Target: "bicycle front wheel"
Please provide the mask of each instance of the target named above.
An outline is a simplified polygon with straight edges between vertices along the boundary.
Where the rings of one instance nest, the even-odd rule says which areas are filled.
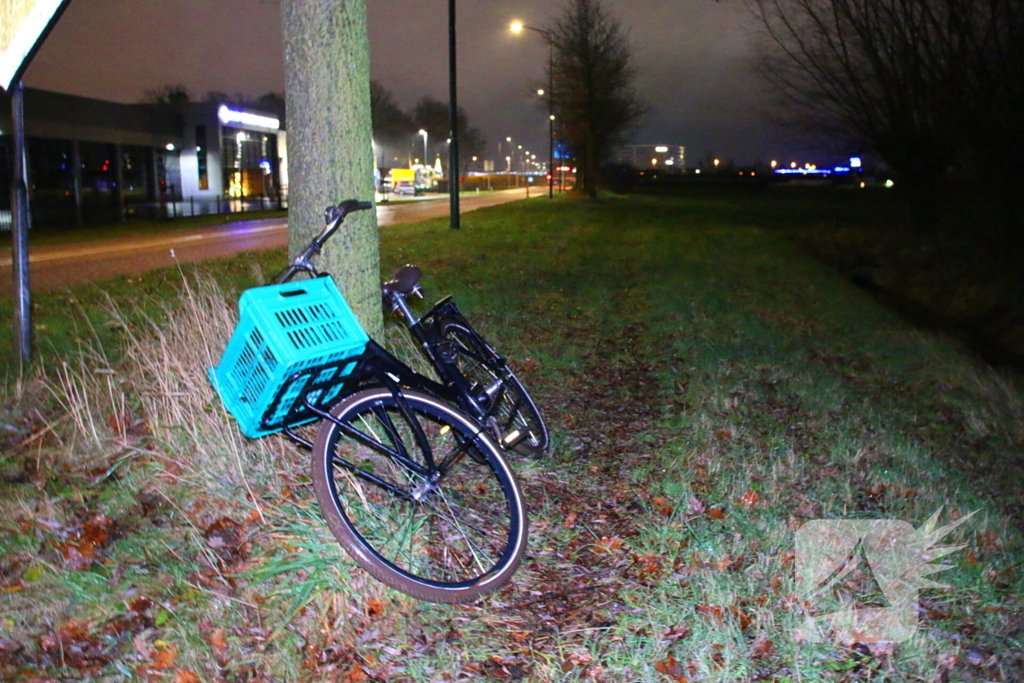
[[[487,426],[500,444],[513,443],[512,449],[522,455],[531,456],[539,455],[547,449],[549,441],[548,431],[541,415],[528,392],[505,361],[488,345],[476,331],[458,322],[441,323],[442,335],[452,343],[459,369],[471,384],[471,389],[481,395],[484,402],[488,405]]]
[[[315,494],[331,531],[356,562],[380,581],[415,598],[442,603],[465,603],[505,585],[518,567],[526,547],[527,521],[521,493],[500,449],[478,424],[440,399],[420,392],[405,389],[397,396],[384,387],[361,390],[339,403],[331,412],[338,422],[325,420],[317,433],[312,454],[312,476]]]

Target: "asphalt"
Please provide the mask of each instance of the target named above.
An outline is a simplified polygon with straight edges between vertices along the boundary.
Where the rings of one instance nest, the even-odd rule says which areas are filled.
[[[134,274],[161,267],[227,257],[245,251],[279,248],[287,245],[287,217],[239,222],[195,230],[174,230],[164,233],[34,247],[29,243],[29,278],[31,291],[45,291],[98,280],[124,274]],[[376,207],[379,227],[385,227],[449,215],[449,202],[442,196],[435,199],[391,202]],[[460,196],[460,213],[525,198],[528,192],[523,188],[476,195],[469,194]],[[13,281],[10,255],[4,255],[0,260],[0,280],[8,284],[0,290],[0,296],[12,297]]]

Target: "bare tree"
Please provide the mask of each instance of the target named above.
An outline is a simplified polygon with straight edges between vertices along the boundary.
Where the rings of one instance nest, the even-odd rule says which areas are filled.
[[[552,50],[549,76],[553,86],[553,107],[560,136],[568,143],[577,161],[580,187],[591,197],[597,197],[598,168],[624,136],[638,121],[645,110],[637,98],[633,85],[637,72],[633,62],[632,49],[620,22],[609,14],[599,0],[569,0],[562,15],[542,31]]]
[[[185,85],[179,83],[166,85],[156,89],[149,89],[145,90],[141,102],[148,103],[173,106],[187,104],[192,101],[191,95]]]
[[[950,168],[975,171],[994,170],[996,176],[1006,177],[1022,159],[1022,55],[1024,9],[1018,0],[748,0],[766,30],[758,65],[762,74],[788,104],[787,118],[807,130],[820,132],[853,146],[878,152],[901,178],[918,210],[918,220],[930,221],[936,182]]]
[[[285,50],[286,95],[289,120],[288,142],[290,187],[289,230],[289,252],[294,256],[322,228],[324,208],[346,198],[370,199],[374,193],[369,78],[369,54],[365,0],[282,0],[282,16]],[[379,253],[376,217],[372,210],[351,215],[326,247],[320,265],[332,273],[367,332],[374,337],[380,337],[383,329],[379,289]]]
[[[415,133],[416,127],[411,117],[402,110],[389,90],[376,81],[370,81],[370,99],[374,139],[380,141],[394,142],[400,139],[405,141]]]
[[[435,151],[444,148],[444,141],[450,137],[450,118],[449,105],[429,97],[424,97],[416,104],[412,116],[416,129],[427,130],[428,140],[433,141],[429,146]],[[457,115],[457,121],[459,141],[459,169],[465,169],[472,156],[482,153],[486,145],[486,139],[479,129],[469,125],[467,113],[460,106]],[[429,164],[431,160],[427,159],[423,162]],[[446,152],[442,157],[447,158]]]

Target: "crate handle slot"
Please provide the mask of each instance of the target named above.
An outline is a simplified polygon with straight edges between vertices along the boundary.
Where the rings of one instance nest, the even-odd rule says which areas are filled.
[[[307,294],[307,291],[303,289],[296,289],[298,290],[282,291],[280,292],[280,296],[284,297],[288,297],[299,296]]]

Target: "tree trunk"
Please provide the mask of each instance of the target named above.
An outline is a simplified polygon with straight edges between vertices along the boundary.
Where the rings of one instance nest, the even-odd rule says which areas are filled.
[[[288,125],[289,203],[289,253],[292,258],[323,228],[324,209],[345,199],[372,200],[374,191],[369,75],[369,54],[365,0],[282,0]],[[326,246],[317,267],[331,273],[370,337],[381,338],[383,329],[379,283],[379,244],[375,211],[362,211],[350,215]]]

